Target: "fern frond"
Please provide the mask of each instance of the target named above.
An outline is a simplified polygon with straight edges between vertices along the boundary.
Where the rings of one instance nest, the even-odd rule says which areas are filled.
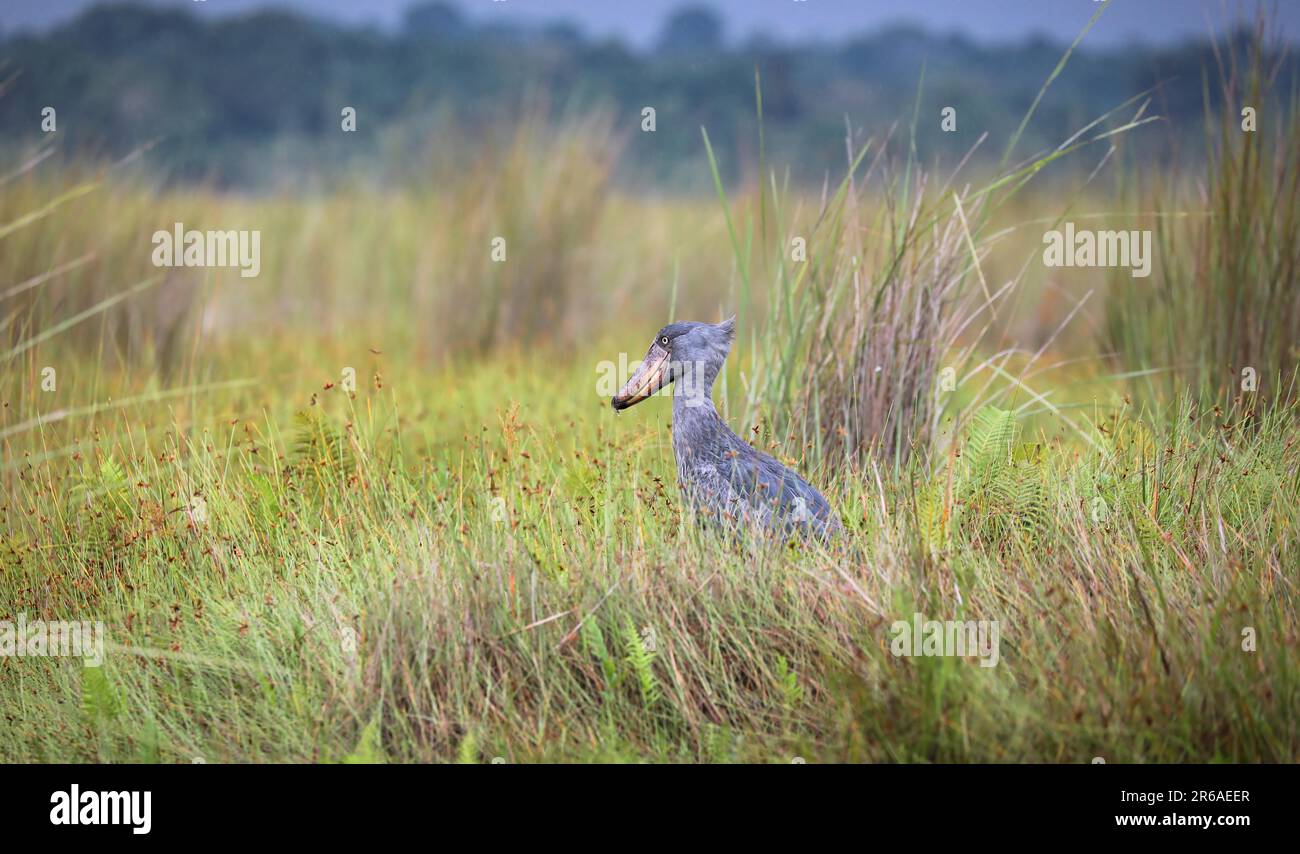
[[[648,647],[632,622],[628,620],[624,627],[624,640],[626,648],[626,660],[637,681],[644,704],[648,708],[654,705],[659,699],[661,695],[653,667],[656,652]]]

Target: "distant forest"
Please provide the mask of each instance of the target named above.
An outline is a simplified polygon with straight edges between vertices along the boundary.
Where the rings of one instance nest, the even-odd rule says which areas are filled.
[[[753,178],[759,161],[754,72],[761,76],[764,141],[768,162],[797,181],[819,184],[844,172],[846,126],[864,137],[892,132],[895,145],[908,145],[914,112],[918,156],[954,165],[983,132],[990,134],[977,158],[996,160],[1067,46],[1039,38],[997,47],[905,27],[845,36],[838,42],[789,45],[760,37],[737,45],[724,39],[724,21],[705,7],[685,7],[667,18],[655,47],[637,51],[617,41],[592,39],[565,22],[530,28],[477,22],[446,2],[412,5],[396,32],[344,26],[278,10],[213,19],[133,4],[100,5],[48,33],[0,36],[0,151],[7,160],[41,140],[42,109],[55,107],[61,152],[117,159],[147,146],[143,161],[166,183],[201,181],[252,191],[367,172],[394,182],[442,146],[460,145],[531,110],[554,120],[595,109],[607,112],[622,141],[620,179],[670,190],[700,188],[708,179],[700,128],[706,127],[728,181]],[[1057,145],[1075,130],[1146,89],[1153,89],[1149,111],[1168,119],[1142,128],[1126,145],[1156,146],[1166,158],[1198,152],[1207,89],[1213,102],[1217,67],[1209,43],[1093,51],[1085,43],[1042,101],[1016,153],[1021,157]],[[341,132],[342,109],[356,110],[356,133]],[[940,112],[955,108],[956,132],[941,131]],[[644,107],[655,110],[655,133],[642,132]],[[1131,119],[1132,107],[1114,115],[1111,125]],[[1294,81],[1295,61],[1289,59],[1282,72]]]

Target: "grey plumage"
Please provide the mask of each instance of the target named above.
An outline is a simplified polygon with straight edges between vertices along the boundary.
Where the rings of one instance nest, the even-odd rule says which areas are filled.
[[[770,456],[749,446],[726,425],[712,402],[712,388],[728,354],[736,330],[733,318],[718,324],[680,322],[664,327],[656,336],[640,368],[611,402],[616,410],[630,407],[675,381],[673,396],[672,438],[680,485],[689,504],[696,510],[705,525],[728,530],[756,529],[769,534],[828,537],[842,530],[841,522],[822,495],[801,477]]]

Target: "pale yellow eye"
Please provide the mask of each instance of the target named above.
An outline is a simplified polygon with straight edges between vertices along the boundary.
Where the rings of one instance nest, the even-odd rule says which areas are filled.
[[[669,344],[669,339],[667,336],[663,336],[660,340],[661,345],[666,346]]]

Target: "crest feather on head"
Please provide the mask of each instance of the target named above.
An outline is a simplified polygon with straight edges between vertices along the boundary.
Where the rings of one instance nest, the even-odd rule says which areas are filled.
[[[727,346],[734,342],[735,334],[736,318],[734,314],[731,317],[715,325],[715,327],[724,333]]]

